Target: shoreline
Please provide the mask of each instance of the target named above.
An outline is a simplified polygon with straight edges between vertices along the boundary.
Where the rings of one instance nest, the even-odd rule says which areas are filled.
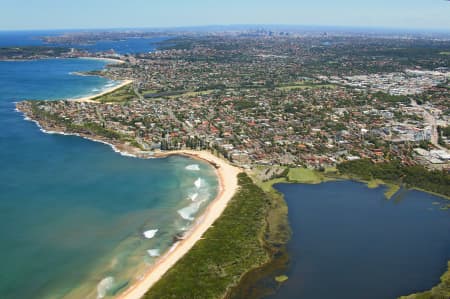
[[[20,112],[24,115],[24,119],[34,122],[43,133],[50,134],[71,135],[108,145],[117,153],[124,156],[146,159],[147,158],[164,158],[175,155],[188,157],[196,160],[200,160],[208,163],[213,166],[219,183],[218,195],[211,201],[201,215],[198,216],[190,229],[184,234],[183,239],[174,244],[160,257],[151,265],[137,281],[133,281],[130,287],[125,290],[116,297],[122,299],[141,299],[156,282],[171,268],[201,239],[204,234],[222,214],[228,204],[239,188],[238,181],[238,176],[243,170],[230,164],[229,162],[215,156],[211,153],[206,151],[182,150],[162,152],[143,152],[136,148],[123,143],[119,144],[100,136],[70,132],[65,132],[64,128],[51,126],[34,118],[31,112],[23,109],[16,103],[16,111]],[[97,103],[94,99],[114,91],[132,83],[132,80],[125,80],[122,83],[100,93],[95,95],[72,99],[66,99],[80,102],[93,102]],[[108,60],[112,62],[117,63],[115,60]]]
[[[119,84],[112,87],[100,93],[92,95],[79,98],[70,98],[66,100],[68,100],[78,102],[83,102],[96,103],[100,103],[94,100],[94,99],[105,95],[113,92],[121,88],[133,83],[133,80],[124,80]]]
[[[181,150],[175,151],[159,152],[154,155],[155,158],[164,158],[175,155],[188,157],[194,159],[207,162],[213,166],[219,181],[219,192],[216,197],[208,206],[204,212],[196,219],[194,224],[190,230],[186,232],[182,240],[176,243],[153,264],[149,268],[142,277],[127,289],[116,297],[118,299],[141,299],[161,277],[187,253],[222,214],[227,205],[238,189],[238,180],[237,175],[243,171],[239,168],[233,166],[224,160],[215,156],[211,153],[206,151]]]
[[[25,120],[34,122],[43,133],[82,137],[91,141],[105,144],[111,147],[113,151],[123,156],[143,159],[160,158],[166,158],[172,156],[182,156],[201,161],[206,162],[213,166],[219,183],[219,191],[217,195],[208,205],[201,215],[197,216],[191,228],[183,235],[183,239],[175,243],[148,268],[141,277],[132,282],[131,286],[117,296],[116,299],[141,299],[155,283],[159,281],[166,272],[171,268],[201,239],[204,234],[222,214],[231,199],[235,194],[238,189],[238,176],[243,170],[218,157],[207,151],[185,150],[164,151],[154,152],[139,152],[135,147],[111,143],[110,140],[104,140],[97,136],[91,136],[84,134],[63,132],[62,128],[44,128],[39,121],[31,118],[26,112],[16,108],[16,111],[23,113]]]
[[[125,61],[118,59],[110,58],[94,57],[87,56],[83,57],[75,57],[79,59],[96,60],[100,60],[108,62],[111,62],[108,64],[121,64],[125,63]]]
[[[58,57],[48,57],[36,58],[32,58],[26,59],[28,58],[16,59],[0,59],[0,62],[18,62],[37,61],[41,60],[62,59],[81,59],[96,60],[100,60],[109,62],[111,62],[107,64],[121,64],[126,63],[125,61],[118,59],[111,58],[93,57],[88,56],[74,57],[62,57],[56,56]]]
[[[118,295],[115,299],[141,299],[155,283],[159,281],[167,271],[171,268],[201,239],[204,234],[222,214],[229,202],[238,190],[238,176],[243,170],[237,167],[205,150],[199,151],[186,149],[182,150],[150,152],[143,152],[131,146],[127,146],[124,144],[116,144],[109,140],[105,140],[98,136],[91,136],[86,134],[72,133],[64,132],[63,128],[47,128],[37,120],[33,119],[24,111],[16,108],[16,111],[23,113],[25,120],[32,121],[37,125],[41,132],[48,134],[56,134],[70,136],[76,136],[96,142],[102,143],[108,145],[117,153],[123,156],[143,159],[158,158],[166,158],[172,156],[182,156],[201,161],[206,162],[213,166],[219,183],[219,190],[217,195],[208,205],[201,215],[197,216],[191,228],[183,235],[183,239],[175,243],[150,266],[141,277],[132,282],[131,286]]]
[[[147,159],[154,158],[154,152],[146,152],[129,145],[125,143],[116,143],[106,138],[99,136],[95,136],[87,134],[72,132],[66,132],[63,128],[59,127],[46,127],[45,124],[40,123],[39,120],[34,119],[28,114],[26,110],[19,109],[18,105],[21,102],[17,102],[14,111],[22,114],[24,120],[29,121],[35,123],[39,130],[43,133],[53,135],[75,136],[80,137],[84,139],[103,144],[107,145],[112,148],[113,151],[123,156],[142,159]]]

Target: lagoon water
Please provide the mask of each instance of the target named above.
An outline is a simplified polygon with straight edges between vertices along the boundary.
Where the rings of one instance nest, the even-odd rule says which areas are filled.
[[[59,60],[46,60],[19,62],[0,62],[0,266],[0,298],[15,299],[32,298],[96,298],[103,296],[107,297],[118,292],[142,273],[144,267],[154,262],[156,258],[173,244],[175,235],[189,228],[193,219],[217,193],[218,182],[212,167],[205,163],[181,157],[161,159],[142,160],[122,156],[112,151],[109,146],[73,136],[43,134],[33,122],[25,121],[22,114],[14,111],[14,102],[24,99],[52,99],[76,97],[94,93],[116,83],[103,78],[88,76],[77,76],[70,73],[104,68],[105,62],[79,59]],[[203,184],[196,183],[200,177]]]
[[[289,280],[281,286],[276,295],[266,297],[272,299],[326,299],[330,298],[361,299],[393,299],[399,296],[429,289],[438,283],[440,275],[445,272],[450,255],[450,212],[439,209],[449,202],[433,195],[415,191],[403,191],[395,198],[386,201],[383,194],[385,188],[369,189],[363,184],[349,181],[324,183],[319,185],[285,184],[276,185],[276,189],[283,193],[289,208],[289,220],[294,233],[288,247],[291,258],[291,264],[287,273]]]

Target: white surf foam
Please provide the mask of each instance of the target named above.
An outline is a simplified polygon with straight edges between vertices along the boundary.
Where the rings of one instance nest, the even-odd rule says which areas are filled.
[[[207,200],[205,199],[204,199],[192,203],[188,206],[181,209],[177,211],[180,216],[184,219],[189,221],[193,221],[194,220],[194,216],[198,211],[199,210],[201,205]]]
[[[195,201],[196,199],[199,195],[198,193],[194,193],[189,195],[189,199],[192,201]]]
[[[169,250],[168,253],[170,253],[174,251],[178,246],[180,242],[176,242],[176,244],[175,242]]]
[[[160,250],[158,249],[149,249],[151,250],[147,250],[147,254],[148,253],[150,257],[156,257],[160,256]]]
[[[198,178],[194,183],[195,187],[198,189],[200,189],[205,183],[203,179],[202,178]]]
[[[189,165],[185,167],[186,170],[193,171],[200,171],[200,166],[197,164],[191,164],[193,165]]]
[[[99,299],[104,298],[107,294],[108,290],[110,290],[113,286],[114,282],[114,278],[112,277],[105,277],[97,286],[97,299]]]
[[[158,231],[158,229],[152,229],[154,230],[149,230],[144,232],[143,234],[145,238],[150,239],[151,239],[155,236]]]
[[[81,134],[75,133],[68,133],[56,131],[52,131],[44,129],[39,123],[38,121],[31,119],[25,115],[24,116],[24,120],[31,121],[35,123],[41,132],[48,134],[55,134],[67,136],[76,136],[81,137],[88,140],[104,144],[110,146],[113,150],[115,152],[123,156],[135,158],[139,157],[138,156],[125,152],[121,151],[114,145],[110,143],[104,141],[91,138],[84,136],[79,135]]]
[[[185,226],[183,226],[178,229],[183,232],[188,231],[189,227]]]

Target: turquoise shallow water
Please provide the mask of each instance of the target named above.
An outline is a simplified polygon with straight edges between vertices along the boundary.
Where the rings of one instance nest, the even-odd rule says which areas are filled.
[[[101,280],[100,293],[107,297],[125,286],[142,272],[142,266],[152,264],[156,257],[151,256],[168,249],[174,243],[174,236],[192,225],[190,219],[200,212],[217,193],[217,182],[213,168],[205,163],[179,157],[162,159],[142,160],[121,156],[113,152],[109,146],[72,136],[52,135],[42,133],[34,123],[24,120],[22,115],[14,110],[14,102],[23,99],[54,99],[80,96],[92,93],[114,83],[103,78],[75,76],[71,72],[104,68],[104,62],[89,60],[41,60],[25,62],[0,62],[0,270],[0,298],[14,299],[33,298],[97,298]],[[151,239],[145,238],[144,231],[158,230]],[[202,179],[198,189],[194,183],[200,178]]]

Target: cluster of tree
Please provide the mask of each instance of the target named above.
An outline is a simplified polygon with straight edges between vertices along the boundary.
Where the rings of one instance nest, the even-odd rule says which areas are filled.
[[[185,143],[186,148],[195,149],[199,150],[197,149],[203,150],[207,148],[207,141],[206,143],[205,139],[199,138],[196,136],[187,139]]]
[[[237,100],[233,102],[235,110],[242,110],[256,107],[258,105],[253,101],[248,100],[242,99],[244,100]]]
[[[350,161],[339,164],[337,167],[340,173],[356,177],[364,180],[379,179],[406,185],[408,187],[413,187],[440,194],[447,196],[450,196],[450,176],[447,172],[441,171],[429,171],[425,168],[421,166],[403,166],[400,162],[396,161],[381,163],[374,163],[370,160],[366,159],[360,159],[362,160]]]
[[[373,94],[372,96],[378,100],[383,102],[398,103],[403,103],[407,104],[411,101],[410,100],[407,96],[399,95],[391,95],[380,91]]]

